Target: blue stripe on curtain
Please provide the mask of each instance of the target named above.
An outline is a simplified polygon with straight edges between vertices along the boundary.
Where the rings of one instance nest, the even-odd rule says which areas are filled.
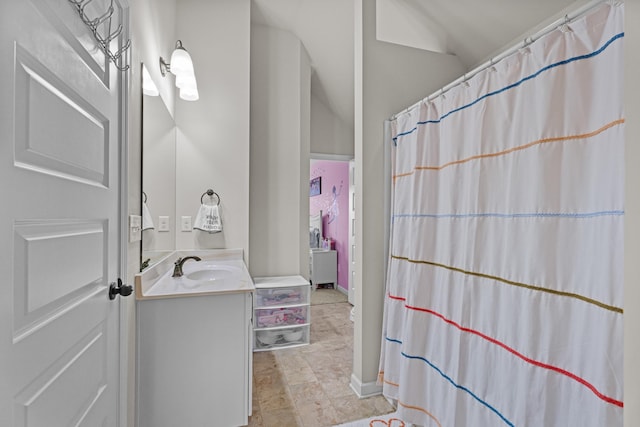
[[[402,356],[408,359],[420,360],[425,363],[432,368],[441,376],[452,385],[457,388],[467,393],[480,403],[492,411],[508,425],[512,427],[514,426],[511,422],[494,407],[490,404],[480,398],[474,393],[466,387],[457,383],[434,364],[425,358],[421,356],[417,356],[409,355],[401,351]],[[398,340],[392,339],[387,337],[386,340],[390,342],[402,344],[402,342]]]
[[[595,51],[585,55],[580,55],[551,64],[544,67],[532,74],[527,76],[512,84],[506,86],[498,90],[493,91],[483,95],[472,102],[454,109],[439,117],[439,119],[433,120],[418,121],[415,127],[407,131],[401,132],[392,138],[396,145],[398,138],[408,135],[416,131],[419,125],[432,124],[440,123],[444,119],[457,112],[461,111],[470,107],[489,97],[500,94],[516,87],[527,81],[535,78],[544,72],[556,67],[568,64],[573,62],[591,58],[603,52],[611,43],[624,37],[624,32],[620,32],[612,37],[600,48]]]

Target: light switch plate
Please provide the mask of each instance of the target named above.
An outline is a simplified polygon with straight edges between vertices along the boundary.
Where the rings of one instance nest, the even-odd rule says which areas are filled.
[[[170,230],[169,221],[169,216],[159,216],[158,231],[161,232],[167,232]]]
[[[129,215],[129,242],[135,242],[141,240],[142,232],[141,227],[142,221],[142,217],[139,215]]]
[[[182,216],[181,219],[181,231],[186,232],[191,232],[192,230],[192,217],[190,216]]]

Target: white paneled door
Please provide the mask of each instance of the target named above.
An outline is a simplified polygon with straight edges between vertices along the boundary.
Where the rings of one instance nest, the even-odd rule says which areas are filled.
[[[107,61],[69,0],[0,0],[0,183],[2,190],[0,211],[0,425],[15,427],[60,427],[64,426],[109,427],[119,425],[120,319],[120,298],[108,299],[109,284],[116,281],[119,273],[120,231],[119,209],[122,94],[122,74]],[[110,0],[85,1],[87,16],[99,17],[109,6]],[[116,1],[113,26],[125,16],[123,6]]]

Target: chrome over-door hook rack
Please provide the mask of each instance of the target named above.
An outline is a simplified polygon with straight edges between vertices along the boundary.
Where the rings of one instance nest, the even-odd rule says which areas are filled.
[[[102,51],[105,53],[114,64],[118,70],[125,71],[129,69],[129,65],[121,65],[123,54],[131,47],[131,41],[129,38],[115,53],[111,51],[109,46],[112,41],[116,39],[122,34],[123,27],[120,23],[115,30],[111,32],[111,23],[115,9],[113,5],[114,1],[110,0],[110,5],[103,14],[91,20],[85,12],[86,6],[90,4],[93,0],[68,0],[75,8],[79,16],[84,23],[90,30]],[[99,30],[99,26],[104,26],[107,30],[106,36],[102,35]]]

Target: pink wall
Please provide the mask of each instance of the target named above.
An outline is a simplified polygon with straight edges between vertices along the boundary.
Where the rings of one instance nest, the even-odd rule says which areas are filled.
[[[310,197],[310,215],[314,215],[323,210],[323,237],[334,239],[338,262],[338,283],[341,288],[348,289],[348,228],[349,206],[349,161],[311,160],[310,171],[310,178],[321,177],[321,195]]]

